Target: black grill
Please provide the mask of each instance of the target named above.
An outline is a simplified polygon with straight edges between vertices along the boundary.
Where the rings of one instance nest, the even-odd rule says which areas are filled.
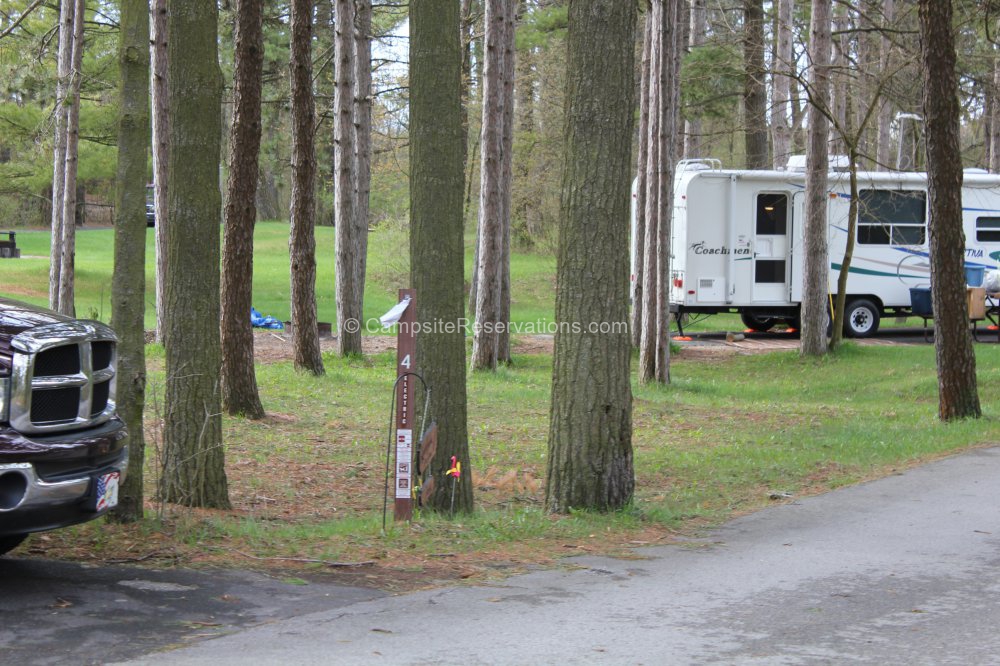
[[[36,355],[34,367],[34,377],[40,377],[78,374],[81,370],[79,345],[65,345],[45,350]]]
[[[104,341],[92,342],[92,366],[94,371],[106,369],[111,366],[114,346],[112,342]]]
[[[32,393],[30,421],[37,424],[68,421],[76,420],[80,405],[80,387],[75,387],[45,390],[37,390]]]
[[[90,417],[92,418],[100,414],[107,406],[109,398],[110,382],[106,381],[93,385],[92,401]]]

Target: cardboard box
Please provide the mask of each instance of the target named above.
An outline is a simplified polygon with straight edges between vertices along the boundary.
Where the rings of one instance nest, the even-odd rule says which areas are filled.
[[[985,302],[986,296],[984,288],[979,287],[977,288],[967,288],[967,303],[970,320],[981,320],[985,318]]]

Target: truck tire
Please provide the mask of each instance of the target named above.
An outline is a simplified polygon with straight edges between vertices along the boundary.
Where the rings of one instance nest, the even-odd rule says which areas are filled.
[[[0,555],[5,554],[18,546],[27,538],[28,534],[16,534],[14,535],[0,536]]]
[[[760,317],[748,312],[740,312],[742,322],[747,328],[757,332],[765,332],[771,330],[777,321],[773,318],[767,317]]]
[[[845,313],[844,326],[844,336],[855,338],[867,338],[872,336],[877,332],[880,321],[880,315],[878,307],[871,301],[867,299],[857,299],[848,303]]]

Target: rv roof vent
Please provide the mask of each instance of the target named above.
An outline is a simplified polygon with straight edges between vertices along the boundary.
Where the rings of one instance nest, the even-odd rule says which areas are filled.
[[[806,155],[791,155],[788,159],[786,168],[788,171],[799,172],[804,172],[806,167]]]
[[[981,174],[989,174],[990,172],[986,169],[972,167],[974,168],[965,168],[963,171],[964,174],[974,175]]]

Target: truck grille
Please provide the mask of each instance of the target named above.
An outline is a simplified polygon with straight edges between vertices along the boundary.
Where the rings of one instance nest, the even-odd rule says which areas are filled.
[[[24,433],[47,433],[91,427],[108,421],[114,412],[116,351],[116,337],[110,328],[98,322],[86,321],[72,321],[37,327],[13,337],[14,356],[11,383],[10,420],[13,428]]]

